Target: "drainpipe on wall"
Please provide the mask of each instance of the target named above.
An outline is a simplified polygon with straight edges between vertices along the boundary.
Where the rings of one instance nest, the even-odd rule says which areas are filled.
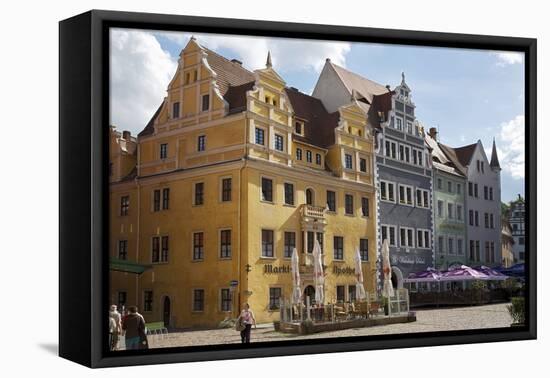
[[[242,255],[242,232],[241,234],[242,226],[241,210],[242,204],[242,195],[243,191],[242,180],[242,172],[246,166],[247,160],[247,150],[248,136],[247,134],[248,124],[245,117],[243,152],[242,165],[239,170],[239,196],[237,213],[238,219],[238,241],[239,245],[238,246],[237,266],[238,272],[238,285],[236,289],[237,297],[237,317],[240,313],[241,303],[241,297],[242,287],[244,287],[242,280],[241,253]]]
[[[137,234],[136,241],[136,263],[139,263],[140,239],[140,222],[141,206],[140,202],[141,194],[139,179],[139,170],[138,168],[138,173],[135,179],[135,181],[137,188],[137,213],[136,236]],[[138,306],[139,300],[139,275],[136,275],[135,282],[136,287],[135,300],[135,305]],[[138,159],[137,164],[139,168],[140,160],[139,147],[138,149]]]

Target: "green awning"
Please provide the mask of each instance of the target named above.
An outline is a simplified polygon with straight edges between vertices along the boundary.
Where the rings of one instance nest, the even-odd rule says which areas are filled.
[[[141,274],[147,270],[153,267],[149,265],[140,264],[135,262],[113,258],[110,258],[110,270],[115,271],[130,273],[137,274]]]

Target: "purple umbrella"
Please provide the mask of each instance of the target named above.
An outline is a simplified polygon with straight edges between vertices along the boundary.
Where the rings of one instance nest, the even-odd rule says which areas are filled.
[[[475,270],[484,274],[488,276],[489,277],[485,280],[505,280],[509,278],[509,277],[501,273],[496,270],[486,266],[481,266],[477,267],[474,267]]]
[[[407,278],[403,280],[406,283],[429,282],[438,282],[440,278],[441,274],[440,272],[434,269],[428,268],[428,270],[414,273],[410,273]]]
[[[465,265],[461,265],[461,266],[444,272],[441,274],[440,279],[442,281],[459,281],[482,280],[487,280],[489,276],[472,268]]]

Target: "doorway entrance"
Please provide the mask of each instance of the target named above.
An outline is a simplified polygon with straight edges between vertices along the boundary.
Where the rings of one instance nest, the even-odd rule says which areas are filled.
[[[167,296],[164,297],[163,310],[163,320],[165,327],[169,327],[170,325],[170,319],[171,305],[170,298]]]
[[[312,304],[314,303],[315,299],[315,288],[312,286],[310,285],[306,287],[304,291],[304,304],[307,304],[306,298],[309,297],[309,303]]]

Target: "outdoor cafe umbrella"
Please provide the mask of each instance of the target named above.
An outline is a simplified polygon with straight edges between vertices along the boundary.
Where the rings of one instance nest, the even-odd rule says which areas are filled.
[[[389,247],[388,240],[384,239],[382,246],[382,254],[383,276],[384,280],[383,284],[383,288],[382,295],[385,297],[392,297],[394,294],[394,292],[391,280],[391,267],[389,255]]]
[[[324,301],[324,276],[323,269],[321,252],[321,248],[319,243],[317,239],[315,239],[314,244],[313,250],[314,270],[315,297],[316,304],[322,304]]]
[[[425,271],[417,272],[409,274],[407,278],[402,281],[405,283],[420,283],[418,282],[434,283],[439,281],[441,274],[442,273],[432,268],[429,268]]]
[[[292,303],[297,304],[301,302],[300,274],[299,269],[299,259],[298,254],[296,248],[293,249],[291,260],[291,266],[293,281]]]
[[[366,296],[365,290],[363,284],[363,276],[361,258],[359,248],[356,248],[355,261],[355,265],[356,287],[357,299],[359,300],[363,300],[367,297]]]
[[[523,263],[518,263],[508,268],[500,269],[498,270],[503,274],[504,274],[508,276],[517,277],[524,277],[525,275],[525,264]]]
[[[449,270],[442,273],[439,281],[463,281],[484,280],[488,280],[488,275],[485,274],[465,265],[460,265],[462,266],[455,267]]]
[[[481,266],[479,267],[474,267],[474,269],[488,276],[487,280],[493,280],[497,281],[501,280],[505,280],[509,278],[508,276],[496,270],[486,266]]]

